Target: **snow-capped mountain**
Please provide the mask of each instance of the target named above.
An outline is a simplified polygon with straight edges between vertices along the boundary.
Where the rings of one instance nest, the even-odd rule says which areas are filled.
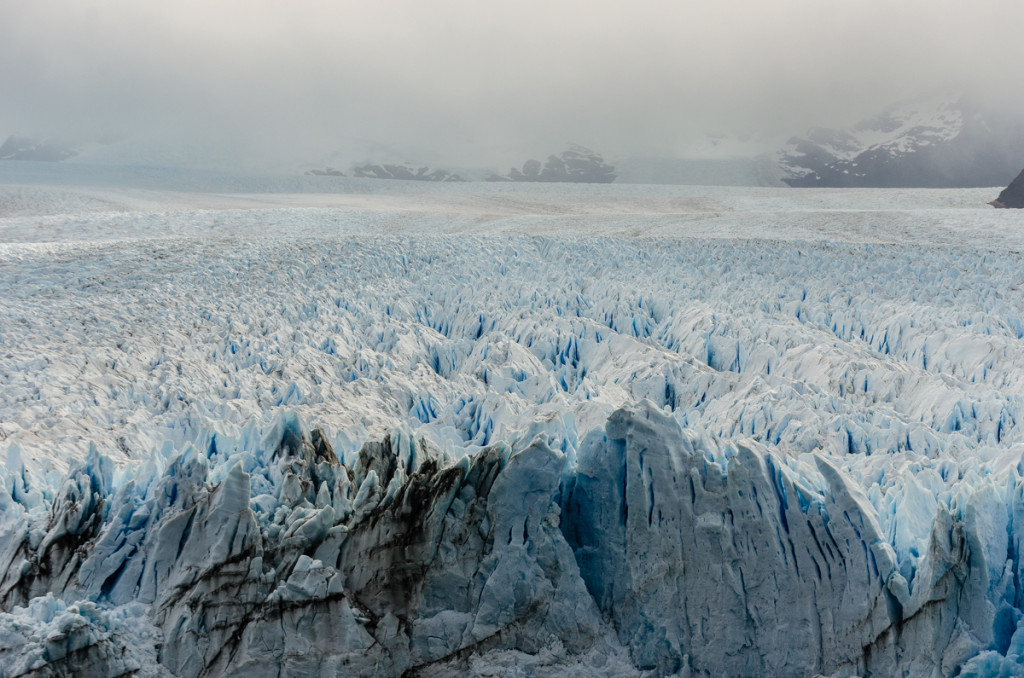
[[[814,128],[803,137],[793,137],[778,154],[778,161],[785,173],[784,181],[794,187],[976,187],[1005,185],[1017,172],[1024,154],[1024,116],[999,112],[968,97],[932,97],[894,106],[847,129]]]
[[[31,137],[11,135],[0,146],[0,160],[55,162],[64,160],[77,156],[81,149],[75,144],[56,139],[43,139]]]

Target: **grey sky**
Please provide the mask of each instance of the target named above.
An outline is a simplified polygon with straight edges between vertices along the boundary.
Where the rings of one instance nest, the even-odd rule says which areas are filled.
[[[4,7],[0,31],[0,134],[16,132],[69,135],[175,133],[231,139],[253,149],[329,150],[355,139],[371,139],[456,161],[536,155],[572,139],[611,154],[669,155],[684,152],[695,132],[714,129],[799,130],[810,124],[841,124],[874,112],[880,106],[938,88],[1018,89],[1024,46],[1018,31],[1024,23],[1024,4],[1017,0],[952,1],[948,0],[804,0],[688,2],[555,1],[379,0],[358,2],[239,0],[0,0]]]

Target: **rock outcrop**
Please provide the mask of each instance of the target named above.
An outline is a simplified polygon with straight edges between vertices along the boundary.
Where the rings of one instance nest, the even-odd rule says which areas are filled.
[[[521,169],[512,168],[507,176],[493,175],[487,179],[491,181],[546,182],[611,183],[616,179],[615,168],[605,163],[602,155],[576,144],[570,144],[569,148],[560,154],[549,156],[542,166],[540,161],[533,159],[526,161]]]
[[[1022,171],[999,195],[996,200],[989,203],[998,208],[1024,208],[1024,171]]]
[[[357,165],[353,170],[353,176],[364,178],[393,179],[400,180],[434,182],[460,182],[464,180],[460,175],[441,169],[433,169],[425,166],[416,168],[405,165],[385,163],[383,164],[369,164]]]

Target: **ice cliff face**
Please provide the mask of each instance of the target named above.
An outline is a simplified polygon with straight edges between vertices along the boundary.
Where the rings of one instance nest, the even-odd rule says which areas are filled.
[[[175,675],[179,676],[424,675],[465,666],[470,656],[505,650],[537,654],[554,643],[570,656],[586,657],[593,673],[648,672],[658,675],[839,675],[952,674],[969,660],[1007,664],[1024,644],[1019,586],[1024,526],[1024,460],[1001,482],[951,482],[954,491],[969,492],[969,504],[939,501],[930,524],[916,534],[925,550],[904,554],[880,526],[873,503],[821,455],[787,460],[757,445],[723,445],[648,403],[616,413],[585,437],[575,460],[552,448],[545,433],[450,463],[402,430],[339,460],[319,428],[304,436],[301,422],[287,414],[260,440],[241,440],[229,450],[192,448],[153,461],[138,473],[118,478],[110,463],[96,453],[69,474],[52,498],[31,485],[18,470],[3,473],[3,573],[0,659],[7,675]],[[923,468],[888,499],[907,503],[932,475]]]
[[[638,413],[616,412],[602,438],[592,437],[580,452],[580,467],[570,487],[565,526],[590,591],[613,622],[639,669],[655,669],[662,675],[681,670],[685,653],[697,673],[737,675],[803,675],[872,669],[865,652],[897,619],[890,609],[894,602],[886,584],[894,569],[895,556],[842,478],[826,464],[820,489],[807,488],[775,458],[742,446],[730,451],[729,459],[709,464],[701,445],[662,414],[649,408]],[[792,644],[793,635],[804,639],[799,647]]]
[[[1000,500],[989,486],[990,516],[938,505],[915,566],[903,561],[877,521],[870,500],[820,455],[794,465],[746,444],[712,453],[694,432],[685,432],[654,408],[613,414],[603,436],[592,435],[580,450],[578,471],[570,482],[563,526],[591,594],[613,623],[636,666],[663,675],[684,670],[700,675],[950,675],[981,648],[996,647],[1003,651],[1024,639],[1015,629],[1021,617],[1018,603],[1019,531],[1006,516],[1005,505],[1019,516],[1021,479],[1017,474]]]
[[[401,433],[363,447],[349,463],[341,464],[318,430],[304,440],[295,419],[286,417],[255,452],[228,454],[190,450],[130,480],[112,481],[110,463],[95,455],[69,476],[49,505],[7,475],[4,515],[29,519],[6,522],[2,591],[5,608],[29,603],[27,610],[3,620],[11,629],[47,595],[120,607],[139,602],[151,607],[151,623],[160,635],[159,662],[174,675],[395,675],[473,650],[510,647],[534,652],[558,638],[569,651],[582,652],[599,638],[602,627],[596,604],[588,596],[571,551],[559,529],[559,487],[566,459],[539,437],[515,452],[501,445],[444,468],[419,445]],[[109,675],[114,666],[141,666],[127,640],[102,618],[83,622],[69,652],[49,634],[43,642],[25,642],[16,658],[5,657],[13,676],[17,666],[60,674],[69,655],[101,668],[96,675]],[[47,663],[39,668],[22,657]]]

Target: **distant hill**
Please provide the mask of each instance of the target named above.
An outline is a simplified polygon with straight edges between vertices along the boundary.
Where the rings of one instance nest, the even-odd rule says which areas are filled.
[[[557,155],[550,155],[543,164],[537,159],[526,160],[521,169],[512,168],[507,175],[493,175],[488,177],[488,181],[611,183],[616,180],[615,167],[606,163],[601,155],[585,147],[575,144],[570,144],[568,149]]]
[[[393,164],[389,163],[379,164],[368,163],[356,166],[353,171],[354,177],[373,178],[436,182],[460,182],[465,180],[457,174],[441,169],[432,169],[426,166],[417,168],[402,164]]]
[[[335,169],[331,167],[328,167],[324,169],[315,169],[307,171],[306,174],[312,176],[329,176],[342,177],[346,176],[344,172]]]
[[[0,160],[55,162],[68,159],[78,154],[78,149],[72,144],[54,139],[42,139],[11,135],[0,147]]]

